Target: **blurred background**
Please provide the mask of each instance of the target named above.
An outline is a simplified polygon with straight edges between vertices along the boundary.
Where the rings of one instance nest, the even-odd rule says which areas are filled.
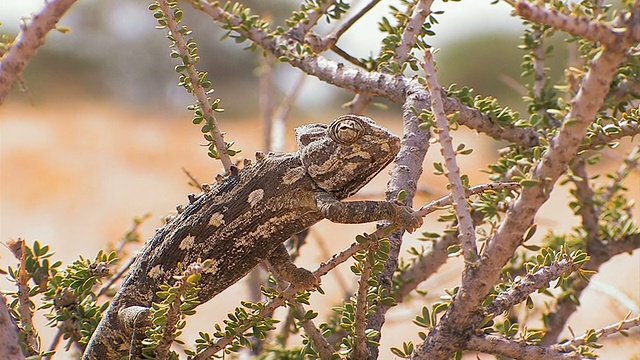
[[[169,43],[163,31],[154,29],[156,24],[144,1],[122,0],[115,1],[83,0],[75,4],[59,24],[69,32],[51,32],[23,74],[28,91],[23,93],[16,85],[4,105],[0,107],[0,241],[22,237],[50,244],[66,265],[81,256],[92,258],[99,249],[118,242],[131,226],[134,217],[151,214],[140,230],[147,239],[177,204],[186,202],[186,194],[195,191],[183,169],[202,182],[211,182],[222,166],[208,157],[199,128],[191,124],[191,113],[185,108],[194,99],[177,85],[176,63],[169,57]],[[524,112],[520,79],[522,51],[517,48],[522,25],[506,4],[489,5],[491,1],[437,2],[433,10],[444,10],[430,43],[441,50],[436,56],[442,86],[456,83],[474,88],[478,94],[496,96],[502,104]],[[221,42],[224,32],[205,15],[185,6],[185,23],[193,30],[202,60],[197,69],[207,71],[225,111],[218,117],[222,128],[243,152],[237,158],[249,157],[262,148],[259,97],[260,52],[249,52],[231,39]],[[575,333],[621,320],[628,311],[638,312],[640,261],[637,253],[620,256],[604,267],[584,296],[584,306],[571,320]],[[288,119],[284,151],[295,151],[292,128],[304,123],[329,121],[346,110],[341,107],[354,96],[308,77]],[[299,264],[311,268],[348,245],[356,234],[373,229],[371,225],[338,225],[322,222],[315,230]],[[338,45],[358,58],[378,53],[381,35],[376,22],[398,1],[383,1],[342,37]],[[495,158],[500,144],[463,129],[456,134],[456,140],[476,149],[472,155],[461,158],[461,166],[475,184],[488,181],[481,169]],[[390,312],[381,358],[392,358],[387,348],[418,337],[411,320],[423,305],[422,299]],[[569,187],[558,187],[540,214],[538,237],[547,229],[566,230],[580,223],[566,207]],[[1,0],[0,5],[0,33],[15,36],[23,19],[43,6],[42,0]],[[204,324],[219,321],[245,296],[246,288],[240,283],[200,310]],[[328,312],[346,289],[353,290],[355,278],[344,264],[322,284],[329,294],[314,303]],[[431,163],[439,158],[439,150],[430,150],[415,207],[447,193],[444,178],[431,175]],[[421,287],[432,290],[426,301],[439,298],[442,289],[458,283],[460,259],[454,259]],[[300,1],[245,1],[254,12],[269,16],[276,25],[300,5]],[[282,63],[274,68],[272,96],[277,100],[292,89],[300,73]],[[386,103],[370,107],[367,114],[401,135],[399,105]],[[627,359],[640,354],[632,342],[612,339],[616,345],[606,347],[602,353],[605,359]],[[558,35],[556,50],[548,61],[553,81],[563,74],[567,49]],[[358,195],[370,199],[382,199],[388,177],[385,171]],[[0,267],[15,264],[7,248],[0,247]],[[185,334],[187,341],[207,325],[193,321]],[[594,171],[617,168],[621,155],[610,153],[611,161]],[[431,216],[422,230],[435,232],[443,227]],[[406,238],[406,246],[430,246],[416,240],[417,235]],[[44,347],[48,346],[50,333],[44,332]],[[2,279],[0,289],[12,286]],[[630,180],[638,184],[639,178],[636,172]],[[362,1],[353,3],[355,8],[365,5]]]

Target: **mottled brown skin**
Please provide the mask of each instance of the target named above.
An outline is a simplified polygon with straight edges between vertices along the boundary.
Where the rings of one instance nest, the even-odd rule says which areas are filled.
[[[323,219],[341,223],[363,223],[387,219],[410,231],[421,225],[421,219],[413,216],[411,209],[384,201],[341,201],[355,193],[391,162],[399,150],[401,139],[367,118],[354,115],[345,115],[335,120],[331,125],[317,124],[303,126],[296,129],[299,152],[286,154],[269,154],[235,174],[227,177],[225,181],[207,192],[191,197],[192,203],[156,233],[141,251],[93,336],[84,355],[83,359],[118,359],[128,354],[131,345],[137,346],[132,330],[139,334],[143,332],[135,328],[145,324],[147,310],[156,299],[155,293],[161,283],[174,283],[172,276],[178,274],[177,263],[186,264],[199,260],[212,259],[212,265],[202,273],[199,296],[202,302],[206,302],[240,279],[271,255],[270,262],[285,279],[312,283],[316,281],[308,271],[299,271],[287,261],[283,241]]]

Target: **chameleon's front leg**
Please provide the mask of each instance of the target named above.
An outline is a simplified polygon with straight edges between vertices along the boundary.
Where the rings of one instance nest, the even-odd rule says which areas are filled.
[[[270,254],[267,259],[272,268],[273,268],[282,279],[292,284],[303,284],[304,288],[309,288],[319,283],[319,281],[312,272],[306,269],[298,267],[291,261],[291,258],[284,244],[279,244],[277,248]]]
[[[317,207],[325,218],[337,223],[364,223],[385,220],[391,221],[400,227],[411,233],[422,225],[423,221],[421,217],[413,215],[413,210],[409,207],[400,205],[387,201],[340,201],[330,194],[325,192],[318,192],[316,196]]]

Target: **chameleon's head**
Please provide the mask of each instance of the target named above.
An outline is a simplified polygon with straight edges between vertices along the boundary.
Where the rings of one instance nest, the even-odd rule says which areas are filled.
[[[301,161],[307,172],[320,188],[335,195],[339,199],[343,199],[353,195],[394,159],[400,148],[400,138],[366,117],[354,115],[345,115],[337,118],[330,125],[320,124],[305,125],[295,129]]]

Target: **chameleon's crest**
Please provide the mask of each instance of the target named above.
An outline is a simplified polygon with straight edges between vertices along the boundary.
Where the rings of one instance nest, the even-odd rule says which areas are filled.
[[[307,172],[319,188],[335,195],[338,199],[343,199],[354,194],[395,158],[400,146],[400,139],[385,129],[375,124],[370,118],[354,115],[344,115],[334,120],[331,125],[313,124],[300,127],[296,129],[300,158]]]

